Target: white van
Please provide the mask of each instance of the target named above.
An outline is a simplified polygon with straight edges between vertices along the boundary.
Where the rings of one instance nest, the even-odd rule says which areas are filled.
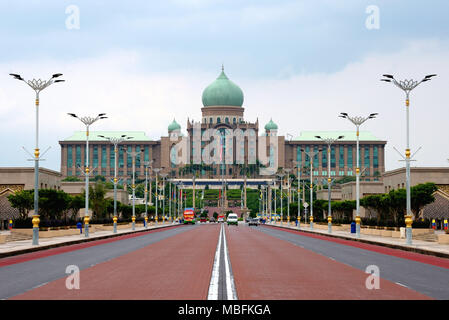
[[[238,225],[238,215],[235,213],[229,213],[227,217],[227,224],[229,225],[231,224]]]

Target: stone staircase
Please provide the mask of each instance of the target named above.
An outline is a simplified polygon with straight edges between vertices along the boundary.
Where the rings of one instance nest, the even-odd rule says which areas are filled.
[[[413,236],[413,240],[418,240],[432,242],[438,242],[438,235],[434,234],[422,234],[420,235],[415,235]]]
[[[32,238],[32,236],[30,235],[19,233],[12,233],[8,235],[7,234],[6,241],[7,242],[19,241],[24,240],[31,240]]]

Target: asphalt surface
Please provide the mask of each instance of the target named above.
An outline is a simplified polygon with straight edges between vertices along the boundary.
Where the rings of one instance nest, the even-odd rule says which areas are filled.
[[[219,224],[198,224],[157,230],[111,240],[102,240],[8,258],[0,259],[0,299],[193,299],[210,299],[211,287],[215,288],[214,299],[222,300],[241,299],[368,299],[449,299],[449,260],[382,247],[304,233],[265,226],[249,227],[245,224],[230,226]],[[366,285],[366,268],[371,265],[379,266],[381,290],[367,290]],[[80,270],[80,290],[68,290],[65,283],[68,276],[65,269],[70,265],[76,265]],[[214,269],[217,275],[214,281]]]
[[[380,277],[382,278],[409,288],[428,296],[438,299],[449,299],[449,269],[398,257],[392,255],[375,252],[363,249],[357,247],[344,245],[334,242],[332,237],[329,241],[313,238],[304,233],[296,232],[287,232],[277,228],[261,226],[259,231],[276,238],[290,242],[300,247],[321,255],[334,259],[336,261],[363,271],[370,265],[375,265],[379,267]],[[434,258],[437,259],[448,260],[441,258]]]
[[[143,233],[141,236],[131,238],[93,246],[86,248],[23,262],[0,267],[0,299],[6,299],[25,292],[26,291],[43,285],[54,280],[67,276],[66,271],[67,266],[71,265],[75,265],[82,270],[107,261],[165,239],[179,234],[196,227],[192,226],[181,226],[174,228],[170,228],[163,231]]]

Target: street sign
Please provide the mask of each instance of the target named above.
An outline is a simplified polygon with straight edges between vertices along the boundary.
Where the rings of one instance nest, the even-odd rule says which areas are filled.
[[[304,202],[303,206],[306,208],[310,205],[306,202]]]

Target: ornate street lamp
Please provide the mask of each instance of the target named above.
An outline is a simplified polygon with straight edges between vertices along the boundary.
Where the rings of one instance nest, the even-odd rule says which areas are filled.
[[[26,81],[18,74],[9,74],[16,79],[24,82],[31,88],[35,91],[36,96],[35,100],[36,110],[36,134],[35,143],[34,160],[35,164],[34,173],[34,212],[32,221],[33,227],[33,234],[32,245],[39,245],[39,221],[40,223],[39,214],[38,198],[39,196],[39,165],[40,155],[38,143],[39,133],[39,93],[43,90],[51,85],[51,84],[59,82],[63,82],[66,80],[53,80],[63,75],[60,73],[56,73],[48,80],[35,79]]]
[[[360,214],[360,179],[359,156],[359,129],[362,124],[369,119],[375,118],[379,113],[371,113],[368,117],[363,117],[359,116],[351,117],[346,113],[340,113],[339,117],[348,119],[351,122],[356,126],[356,140],[357,138],[356,147],[356,220],[355,218],[356,224],[356,237],[360,239],[360,221],[361,223]]]
[[[318,149],[317,152],[311,150],[308,152],[303,149],[300,149],[307,155],[308,155],[310,162],[310,229],[314,230],[313,229],[313,160],[314,156],[318,154],[321,150],[322,149]]]
[[[331,187],[332,183],[331,174],[331,145],[338,140],[339,140],[345,137],[343,136],[338,136],[337,138],[333,138],[327,137],[323,138],[320,136],[314,136],[317,138],[323,141],[327,144],[328,174],[328,180],[327,178],[328,186],[328,233],[332,233],[332,225],[331,204]]]
[[[117,233],[117,219],[118,221],[117,214],[117,187],[118,181],[117,176],[118,154],[118,144],[126,140],[132,139],[134,137],[127,137],[126,135],[122,135],[119,137],[108,137],[101,135],[97,136],[108,140],[110,140],[108,141],[114,145],[114,177],[113,181],[114,187],[114,207],[113,228],[113,233]]]
[[[101,119],[106,119],[105,113],[98,114],[96,117],[88,117],[90,116],[83,117],[79,117],[73,113],[67,113],[72,117],[76,118],[82,122],[86,127],[86,153],[85,170],[82,172],[85,177],[85,213],[84,217],[85,233],[85,238],[89,237],[89,220],[90,220],[88,211],[89,207],[89,177],[91,173],[89,167],[89,128],[92,124]]]
[[[409,98],[410,92],[420,84],[424,82],[430,81],[437,74],[426,75],[421,81],[407,80],[397,81],[393,76],[388,74],[383,74],[384,78],[380,81],[391,82],[406,93],[406,98],[405,102],[406,108],[406,148],[405,152],[406,172],[406,213],[405,217],[406,229],[406,243],[410,245],[412,244],[412,219],[411,202],[410,179],[410,167],[411,155],[409,141]]]

